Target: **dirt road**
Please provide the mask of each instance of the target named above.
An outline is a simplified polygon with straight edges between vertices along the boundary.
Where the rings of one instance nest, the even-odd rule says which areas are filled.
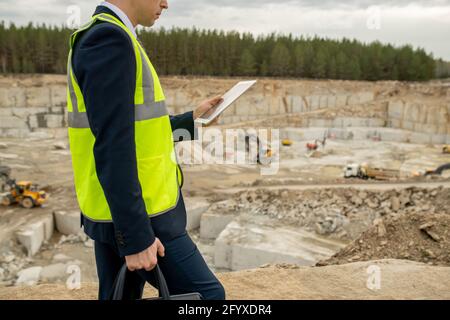
[[[450,299],[450,267],[439,267],[402,260],[381,260],[379,261],[361,262],[336,266],[314,267],[274,266],[263,268],[227,273],[217,274],[227,291],[227,299],[241,300],[246,299],[338,299]],[[53,284],[22,288],[18,287],[0,288],[0,299],[96,299],[97,284],[82,284],[81,290],[70,291],[62,284]],[[145,298],[156,294],[154,289],[147,287],[145,293]]]

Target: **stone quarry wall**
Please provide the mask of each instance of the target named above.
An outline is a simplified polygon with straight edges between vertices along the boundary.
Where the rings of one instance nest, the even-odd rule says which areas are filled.
[[[65,82],[57,76],[54,82],[52,77],[39,77],[35,76],[28,79],[23,79],[23,77],[3,78],[0,82],[0,137],[27,137],[34,134],[35,135],[59,137],[67,135],[66,124],[67,126],[66,99]]]
[[[445,83],[433,82],[424,84],[392,82],[364,82],[260,79],[253,89],[235,103],[222,117],[222,123],[227,124],[268,118],[285,114],[299,115],[331,110],[328,115],[305,119],[299,126],[303,127],[334,128],[362,127],[391,128],[420,133],[434,137],[432,141],[445,143],[450,138],[450,85]],[[65,76],[43,75],[0,77],[0,137],[25,137],[34,136],[65,137],[67,133],[67,122]],[[163,77],[162,82],[170,112],[174,114],[190,111],[203,99],[222,93],[235,84],[238,79]],[[332,111],[344,108],[355,110],[344,117]]]

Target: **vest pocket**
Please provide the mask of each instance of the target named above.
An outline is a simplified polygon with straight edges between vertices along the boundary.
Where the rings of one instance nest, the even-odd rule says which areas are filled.
[[[138,175],[143,197],[148,215],[156,214],[166,209],[170,206],[170,197],[168,185],[166,181],[165,165],[163,156],[137,159],[138,169]]]

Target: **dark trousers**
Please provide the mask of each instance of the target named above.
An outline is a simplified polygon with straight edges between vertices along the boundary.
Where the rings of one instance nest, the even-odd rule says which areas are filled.
[[[186,293],[199,292],[207,300],[225,300],[225,291],[222,285],[209,268],[200,253],[197,247],[186,232],[180,236],[164,242],[161,240],[165,248],[165,257],[158,257],[158,263],[165,278],[171,295]],[[111,293],[114,281],[121,267],[125,263],[125,259],[120,257],[116,246],[106,243],[95,241],[95,255],[99,280],[99,300],[105,300],[110,298]],[[156,287],[153,271],[140,270],[133,272],[128,271],[127,274],[124,292],[124,299],[141,299],[144,286],[146,282]]]

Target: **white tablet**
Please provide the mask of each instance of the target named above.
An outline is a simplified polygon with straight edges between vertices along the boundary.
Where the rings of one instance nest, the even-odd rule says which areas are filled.
[[[238,83],[226,93],[222,97],[223,101],[217,105],[213,107],[204,114],[195,120],[195,122],[207,125],[223,112],[227,108],[235,101],[244,93],[258,81],[254,80],[252,81],[242,81]]]

